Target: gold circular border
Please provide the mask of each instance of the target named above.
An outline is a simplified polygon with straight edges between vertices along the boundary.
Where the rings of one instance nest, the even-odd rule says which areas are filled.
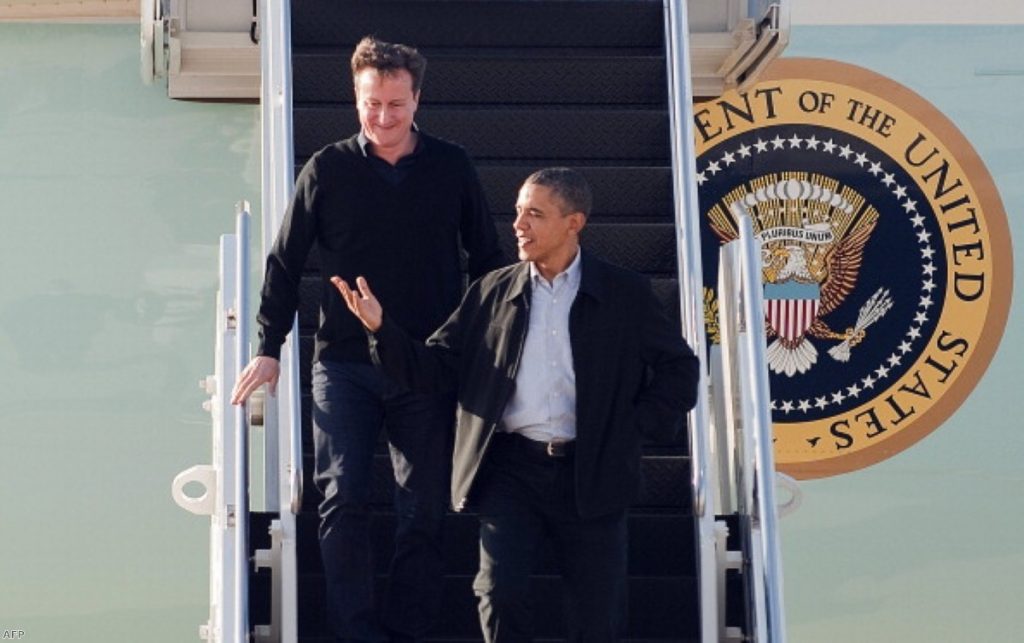
[[[989,231],[988,242],[992,250],[992,293],[987,316],[972,354],[962,365],[963,371],[950,388],[913,423],[876,445],[866,447],[850,454],[824,458],[815,461],[778,465],[780,470],[799,479],[819,478],[855,471],[894,456],[921,440],[937,428],[960,407],[979,382],[996,351],[1004,332],[1010,309],[1013,277],[1012,250],[1006,213],[992,177],[972,145],[949,119],[923,97],[893,80],[859,66],[825,59],[805,58],[786,58],[774,60],[751,91],[769,81],[809,80],[848,86],[879,97],[897,106],[933,133],[944,146],[952,152],[978,198]]]

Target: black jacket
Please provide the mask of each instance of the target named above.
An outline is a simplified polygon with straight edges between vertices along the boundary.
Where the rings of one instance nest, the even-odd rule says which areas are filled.
[[[685,414],[695,404],[699,374],[698,360],[661,311],[647,278],[604,262],[586,253],[581,258],[581,281],[577,297],[571,307],[569,325],[576,382],[577,438],[575,453],[575,485],[580,517],[592,517],[623,509],[634,500],[640,483],[640,438],[671,439],[683,425]],[[490,440],[513,390],[529,320],[530,288],[529,266],[525,262],[491,272],[470,286],[460,306],[424,344],[412,340],[388,317],[370,340],[371,357],[388,375],[415,390],[426,392],[456,389],[459,402],[452,479],[452,505],[457,511],[466,507]]]

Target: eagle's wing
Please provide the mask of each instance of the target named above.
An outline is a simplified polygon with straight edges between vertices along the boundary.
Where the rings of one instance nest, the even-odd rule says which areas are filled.
[[[828,331],[821,318],[840,306],[855,286],[862,262],[864,248],[877,222],[877,220],[860,226],[844,238],[827,256],[828,275],[822,285],[820,297],[821,304],[817,317],[809,330],[813,334],[817,335]]]

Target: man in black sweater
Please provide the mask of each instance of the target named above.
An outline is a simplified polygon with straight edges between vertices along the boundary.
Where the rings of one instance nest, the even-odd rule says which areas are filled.
[[[313,375],[315,482],[322,494],[320,539],[328,596],[327,610],[338,641],[420,640],[436,619],[440,604],[441,532],[449,479],[454,400],[451,394],[427,395],[410,392],[373,368],[361,324],[346,311],[327,278],[335,274],[353,280],[357,274],[368,276],[394,306],[389,312],[413,336],[424,340],[456,307],[461,297],[460,242],[468,254],[471,279],[505,263],[475,170],[464,150],[420,131],[414,123],[426,61],[415,49],[367,38],[354,50],[352,68],[361,132],[316,152],[300,173],[292,202],[268,260],[258,319],[261,329],[258,354],[241,374],[231,402],[241,404],[260,386],[269,382],[273,394],[278,377],[280,348],[293,323],[302,271],[311,247],[316,243],[322,276],[320,325],[316,338]],[[373,577],[368,508],[377,433],[386,425],[395,479],[396,540],[388,590],[379,617],[373,611]]]

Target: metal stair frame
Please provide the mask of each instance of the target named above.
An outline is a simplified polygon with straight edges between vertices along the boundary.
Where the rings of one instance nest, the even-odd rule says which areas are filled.
[[[178,505],[189,512],[210,517],[210,568],[209,619],[199,627],[199,637],[211,643],[248,643],[250,628],[248,606],[249,578],[249,426],[245,408],[230,405],[228,396],[249,356],[248,321],[249,253],[248,249],[250,213],[248,203],[243,202],[238,205],[235,235],[222,235],[220,241],[219,284],[216,310],[214,373],[200,382],[200,387],[212,397],[203,405],[212,415],[212,452],[210,465],[198,465],[181,472],[172,482],[171,495]],[[203,493],[197,497],[186,493],[185,486],[191,483],[203,486]]]
[[[257,641],[297,642],[297,613],[296,516],[301,506],[301,458],[298,329],[297,322],[282,353],[282,380],[278,399],[267,397],[267,508],[280,517],[272,523],[273,549],[256,553],[257,563],[273,570],[274,612],[272,624],[256,628]],[[664,0],[668,78],[669,82],[673,192],[675,201],[678,280],[684,333],[707,365],[700,253],[700,214],[697,199],[692,107],[691,56],[686,18],[687,7],[683,0]],[[294,183],[294,154],[291,122],[290,3],[261,0],[263,77],[261,91],[263,110],[263,239],[265,256],[281,223]],[[723,496],[721,464],[708,440],[712,418],[704,395],[688,421],[693,461],[692,499],[697,523],[702,643],[728,639],[720,597],[724,595],[723,565],[737,565],[736,554],[724,548],[723,524],[714,518]],[[781,625],[781,592],[768,617],[756,616],[750,620],[759,628],[748,640],[782,642],[785,634],[774,634]],[[753,522],[764,525],[765,516],[775,510],[771,493],[760,493]],[[751,554],[760,561],[751,568],[751,576],[767,575],[765,560],[771,558],[771,546]],[[701,390],[710,390],[707,374],[702,375]],[[758,595],[765,604],[773,602],[772,593]],[[767,578],[759,591],[770,587]]]

